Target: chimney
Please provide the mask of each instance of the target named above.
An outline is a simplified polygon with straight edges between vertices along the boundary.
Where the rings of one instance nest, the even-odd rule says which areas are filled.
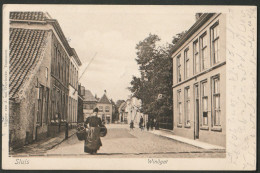
[[[196,13],[195,15],[195,19],[196,21],[201,17],[203,13]]]

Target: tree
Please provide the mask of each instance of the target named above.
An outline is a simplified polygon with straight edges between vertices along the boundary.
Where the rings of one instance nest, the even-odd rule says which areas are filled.
[[[182,32],[173,37],[172,44],[167,44],[164,46],[156,46],[156,43],[161,40],[157,35],[151,34],[146,38],[138,43],[136,47],[137,51],[137,56],[136,60],[142,77],[133,76],[129,90],[134,94],[132,95],[142,100],[142,107],[141,111],[146,114],[149,114],[149,117],[159,119],[159,117],[168,116],[172,117],[173,113],[173,105],[172,82],[173,77],[172,74],[173,69],[171,56],[172,54],[172,49],[178,41],[186,32]],[[158,99],[158,94],[162,94],[162,98]]]

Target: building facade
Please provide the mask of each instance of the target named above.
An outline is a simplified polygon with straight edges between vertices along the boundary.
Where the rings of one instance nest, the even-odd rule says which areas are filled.
[[[123,115],[123,120],[127,122],[129,124],[132,120],[134,122],[135,126],[138,126],[139,124],[140,118],[142,117],[144,118],[144,122],[146,122],[146,117],[144,117],[143,113],[140,112],[141,107],[142,103],[140,99],[138,99],[135,97],[130,97],[130,98],[126,100],[125,112],[123,113],[124,117]],[[127,118],[127,121],[126,120]]]
[[[83,65],[82,64],[75,50],[75,49],[72,48],[73,54],[70,58],[69,71],[69,89],[68,108],[68,122],[70,126],[74,126],[77,124],[78,120],[77,121],[78,113],[78,74],[79,66]]]
[[[107,124],[110,123],[112,123],[112,104],[110,100],[108,98],[106,94],[106,90],[105,92],[102,97],[101,97],[97,103],[96,107],[99,109],[98,115],[101,119],[101,120]]]
[[[85,87],[79,84],[78,87],[78,108],[77,113],[78,111],[77,118],[77,123],[79,123],[84,122],[85,118],[84,120],[83,107],[83,101],[85,93]]]
[[[177,43],[173,48],[173,102],[174,118],[173,122],[174,126],[174,133],[177,135],[225,147],[226,145],[226,19],[224,14],[203,13],[199,15],[196,22]]]
[[[39,12],[10,12],[10,35],[9,39],[10,45],[10,68],[9,105],[9,129],[10,147],[15,148],[31,142],[37,140],[44,138],[48,136],[52,136],[65,129],[65,125],[67,121],[68,112],[69,80],[69,71],[70,57],[73,56],[73,52],[66,39],[58,22],[47,13]]]
[[[127,116],[128,112],[126,112],[126,102],[122,102],[119,107],[118,109],[119,115],[119,122],[124,123],[128,123],[127,120]]]
[[[85,92],[83,98],[83,110],[84,120],[87,120],[85,119],[93,114],[93,110],[96,106],[97,102],[97,100],[93,95],[90,90],[85,90]]]

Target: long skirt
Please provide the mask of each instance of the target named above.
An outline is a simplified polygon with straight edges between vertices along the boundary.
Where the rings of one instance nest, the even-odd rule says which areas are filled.
[[[100,138],[100,128],[98,127],[90,127],[90,128],[87,134],[86,135],[84,148],[84,152],[90,153],[94,153],[97,152],[102,145]]]

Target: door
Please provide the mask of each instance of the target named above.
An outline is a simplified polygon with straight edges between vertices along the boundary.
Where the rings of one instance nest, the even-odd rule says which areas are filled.
[[[194,139],[199,139],[199,91],[198,86],[196,83],[194,90],[195,88],[194,92],[195,90],[195,109],[194,116],[195,114],[194,120],[195,124],[194,129],[195,127],[194,132]]]

